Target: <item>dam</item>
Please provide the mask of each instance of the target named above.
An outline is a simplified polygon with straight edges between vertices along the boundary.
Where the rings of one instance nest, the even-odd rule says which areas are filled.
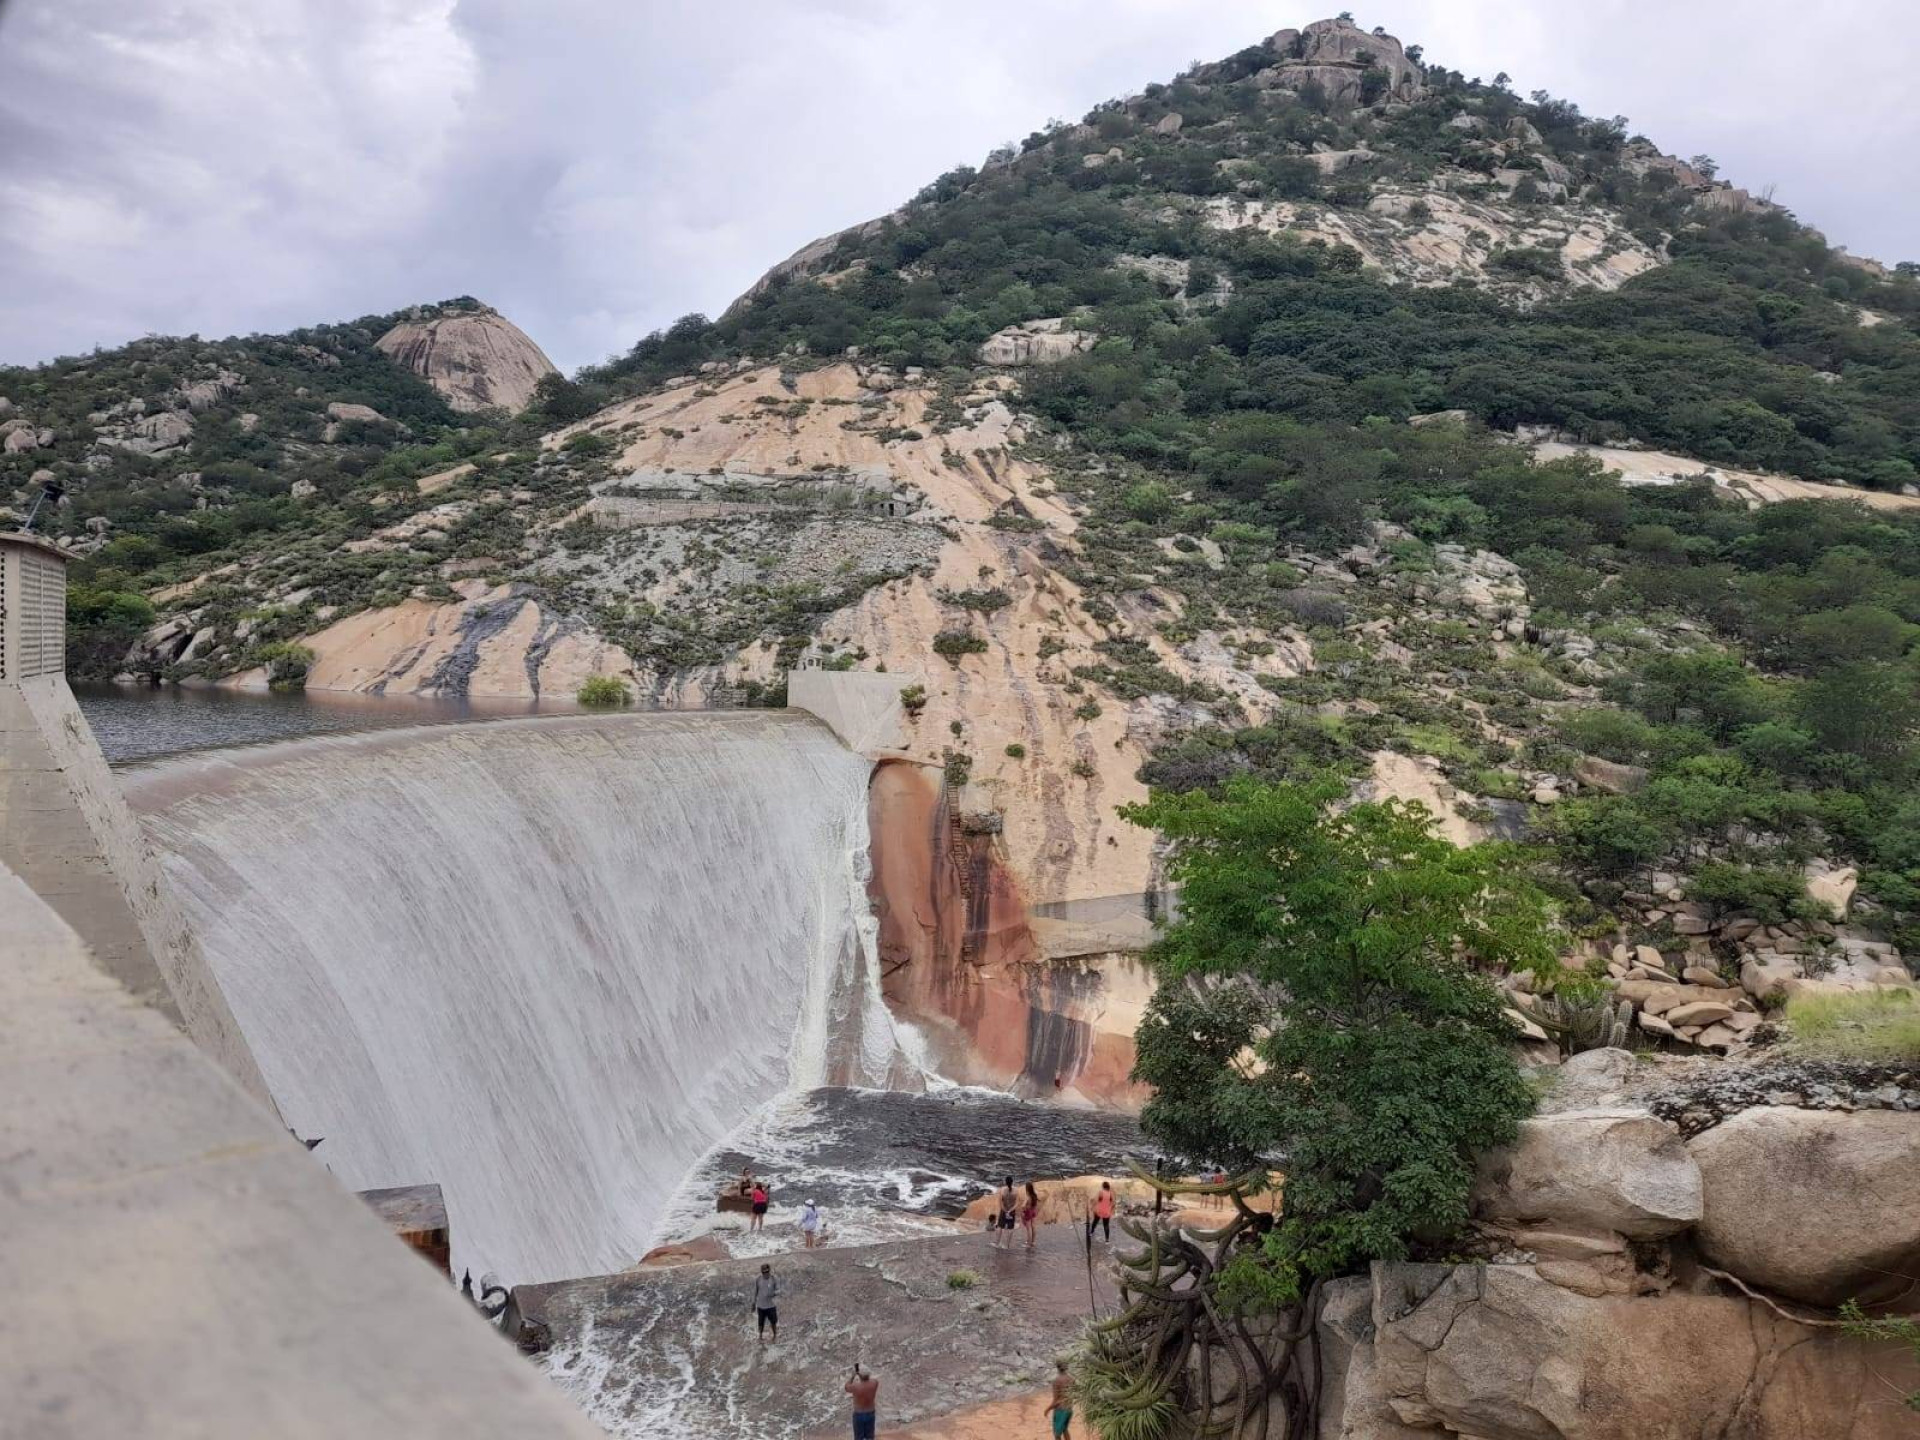
[[[122,780],[287,1124],[354,1190],[436,1181],[447,1194],[456,1271],[494,1272],[510,1285],[622,1271],[649,1249],[672,1194],[703,1155],[768,1102],[816,1085],[917,1086],[912,1033],[892,1020],[880,994],[866,887],[868,765],[816,720],[795,712],[576,716],[332,735],[250,749],[191,754],[123,772]]]

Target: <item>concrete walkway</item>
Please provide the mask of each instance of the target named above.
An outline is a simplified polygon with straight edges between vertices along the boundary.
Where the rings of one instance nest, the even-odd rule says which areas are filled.
[[[589,1440],[598,1433],[454,1291],[169,1021],[97,967],[72,930],[16,876],[0,865],[0,1278],[0,1440],[323,1440],[400,1436],[423,1440]]]

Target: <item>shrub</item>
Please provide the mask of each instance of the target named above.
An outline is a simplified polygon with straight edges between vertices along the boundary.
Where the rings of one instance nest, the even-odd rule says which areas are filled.
[[[1337,596],[1327,592],[1308,589],[1293,589],[1275,596],[1276,603],[1299,623],[1311,626],[1341,627],[1346,623],[1349,612],[1346,603]]]
[[[628,686],[616,677],[605,675],[593,675],[583,681],[576,693],[576,701],[583,706],[595,708],[621,708],[629,704],[632,697]]]
[[[1100,717],[1103,712],[1101,707],[1096,701],[1088,700],[1077,706],[1073,713],[1076,718],[1084,722],[1090,722]]]
[[[946,1278],[948,1288],[954,1290],[965,1290],[973,1288],[981,1283],[983,1277],[976,1271],[963,1268],[950,1272]]]
[[[1501,252],[1492,262],[1494,266],[1517,275],[1553,281],[1565,279],[1565,272],[1562,257],[1558,251],[1542,247],[1514,247]]]
[[[1771,925],[1791,919],[1831,918],[1825,907],[1807,897],[1804,878],[1798,870],[1783,866],[1750,866],[1728,861],[1711,861],[1701,864],[1687,884],[1689,899],[1712,903],[1724,912],[1739,911]]]
[[[984,638],[965,631],[943,631],[936,635],[932,647],[935,653],[952,661],[963,655],[986,652],[988,645]]]
[[[276,642],[262,647],[257,653],[258,660],[265,666],[270,688],[279,691],[304,690],[309,671],[316,658],[315,652],[308,647],[288,642]]]
[[[1010,596],[1003,588],[989,587],[957,591],[943,588],[938,593],[938,597],[943,603],[983,613],[991,613],[1010,604]]]
[[[1024,745],[1018,742],[1013,742],[1006,745],[1004,753],[1007,757],[1015,759],[1023,759],[1027,753]]]
[[[924,709],[928,701],[927,693],[924,685],[915,683],[901,688],[899,692],[900,703],[909,716],[917,717]]]

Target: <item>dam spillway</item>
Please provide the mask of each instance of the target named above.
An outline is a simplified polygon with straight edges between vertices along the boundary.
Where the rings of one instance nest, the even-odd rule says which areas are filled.
[[[510,1284],[618,1271],[638,1260],[669,1197],[695,1162],[761,1105],[790,1089],[826,1083],[885,1084],[907,1071],[877,984],[865,887],[868,765],[807,716],[750,712],[562,718],[325,737],[255,749],[184,756],[122,777],[287,1123],[303,1137],[325,1137],[317,1156],[353,1189],[438,1182],[448,1196],[456,1269],[493,1270]]]

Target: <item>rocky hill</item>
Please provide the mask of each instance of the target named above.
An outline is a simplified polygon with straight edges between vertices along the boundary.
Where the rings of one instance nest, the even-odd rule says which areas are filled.
[[[1151,838],[1115,816],[1149,786],[1206,787],[1234,774],[1344,773],[1362,790],[1423,800],[1453,836],[1537,839],[1590,968],[1632,987],[1631,1023],[1669,1047],[1738,1050],[1785,986],[1892,984],[1920,945],[1920,701],[1912,643],[1920,627],[1920,282],[1843,254],[1783,209],[1562,100],[1465,77],[1390,36],[1337,19],[1289,30],[940,178],[898,211],[818,241],[771,271],[715,323],[693,315],[574,380],[538,379],[538,351],[506,344],[507,370],[484,388],[459,376],[511,328],[471,306],[245,342],[158,341],[0,379],[11,406],[4,475],[22,497],[42,468],[70,482],[56,525],[82,553],[74,626],[85,664],[195,682],[567,698],[589,674],[617,676],[650,705],[780,703],[794,666],[897,676],[904,728],[875,789],[883,931],[897,999],[973,1038],[1010,1027],[1031,1041],[980,1060],[983,1078],[1119,1094],[1138,983],[1114,954],[1137,946],[1158,881]],[[1529,1024],[1558,1024],[1550,1003],[1516,999]],[[517,420],[462,408],[534,400]]]
[[[526,334],[492,309],[483,307],[435,314],[425,310],[413,311],[375,341],[376,348],[435,388],[453,409],[464,414],[496,409],[518,414],[532,402],[540,380],[559,373],[548,358]]]

